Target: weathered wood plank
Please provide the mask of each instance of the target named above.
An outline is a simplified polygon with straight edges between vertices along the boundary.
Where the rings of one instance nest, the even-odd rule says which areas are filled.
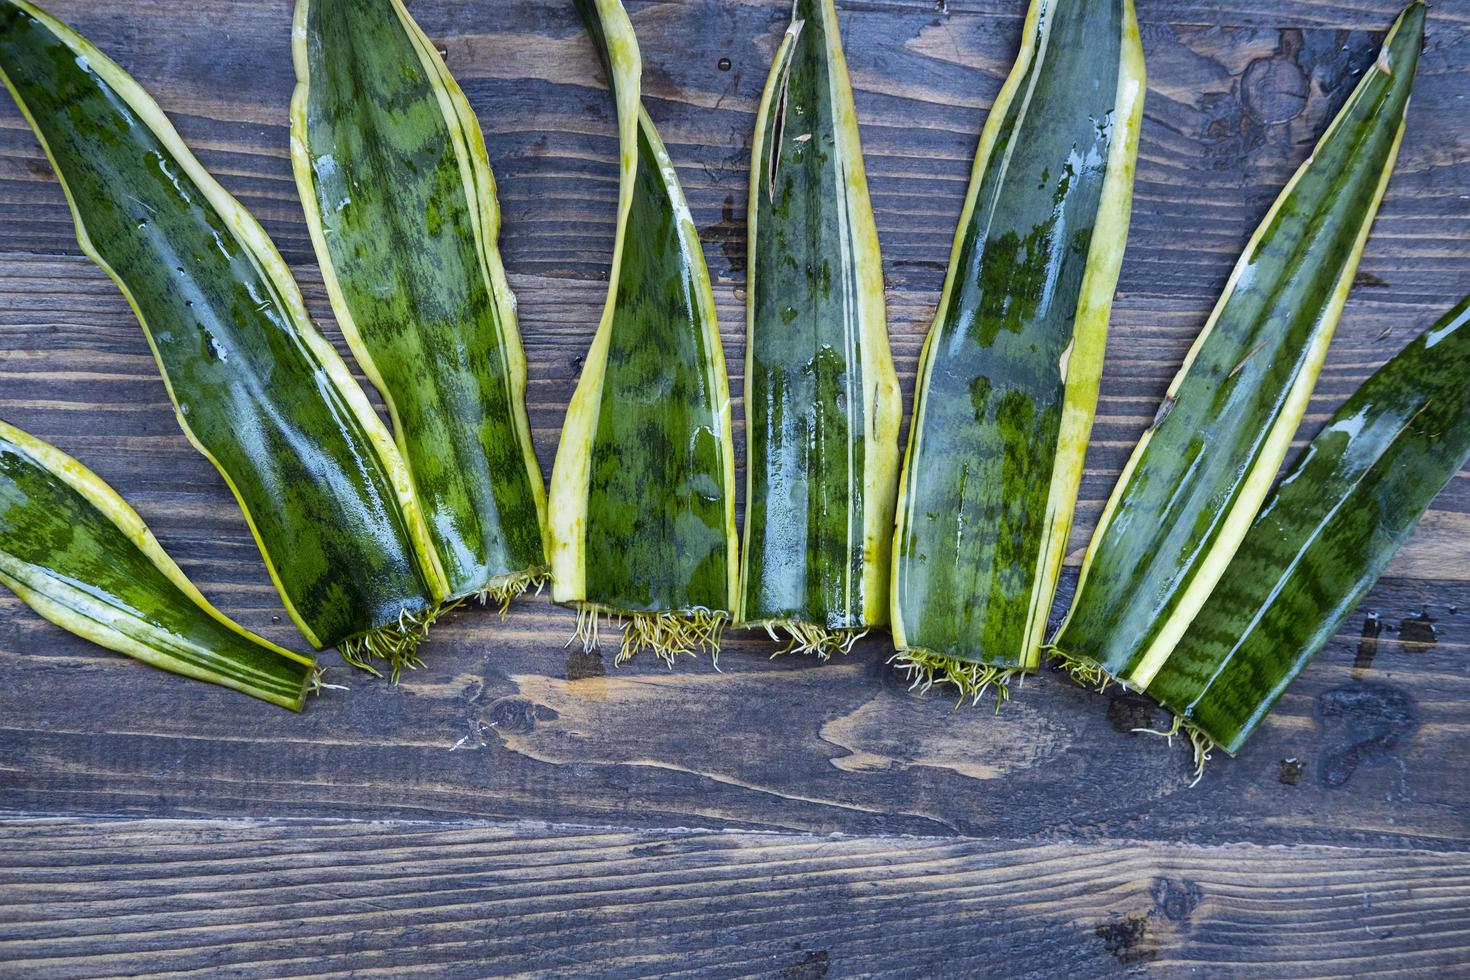
[[[851,658],[824,667],[788,659],[769,661],[764,640],[732,639],[717,674],[700,664],[672,674],[645,662],[616,671],[606,659],[560,649],[572,617],[539,600],[520,603],[507,623],[479,610],[455,614],[427,649],[429,665],[395,689],[336,668],[328,679],[353,686],[351,693],[331,692],[300,718],[167,677],[65,637],[9,599],[0,602],[0,647],[8,651],[0,687],[0,797],[10,810],[242,815],[317,814],[363,817],[543,818],[640,826],[689,825],[828,832],[1025,836],[1044,831],[1086,839],[1126,834],[1165,840],[1353,841],[1467,848],[1464,778],[1470,731],[1464,724],[1463,621],[1470,591],[1451,592],[1458,612],[1449,614],[1441,587],[1390,580],[1374,593],[1382,635],[1366,652],[1357,636],[1339,637],[1299,682],[1239,760],[1218,762],[1200,787],[1188,791],[1185,754],[1132,729],[1162,725],[1164,715],[1130,695],[1093,696],[1047,674],[1029,682],[999,719],[983,709],[956,710],[947,696],[916,697],[882,664],[887,655],[877,637],[865,642]],[[240,618],[274,636],[289,638],[267,588],[259,585],[234,597]],[[185,545],[190,570],[220,568],[207,538]],[[222,590],[208,570],[199,578],[212,594]]]
[[[760,835],[703,831],[637,832],[532,826],[446,827],[377,824],[55,820],[0,823],[7,861],[0,869],[0,957],[15,974],[39,978],[140,974],[158,977],[202,973],[257,977],[432,974],[438,976],[777,976],[784,977],[977,975],[1103,977],[1145,968],[1150,973],[1296,977],[1453,972],[1470,958],[1470,862],[1465,855],[1352,848],[1107,844]]]
[[[1443,494],[1425,528],[1363,608],[1379,613],[1379,638],[1339,637],[1304,677],[1239,761],[1218,763],[1199,790],[1184,792],[1184,757],[1129,731],[1163,718],[1126,694],[1096,698],[1044,675],[999,718],[912,696],[883,665],[885,641],[871,637],[850,660],[827,667],[766,659],[767,642],[733,639],[716,676],[702,665],[671,676],[644,663],[623,671],[560,647],[571,617],[540,599],[520,602],[510,622],[469,610],[435,633],[428,666],[396,690],[334,669],[355,690],[322,698],[302,719],[164,676],[61,635],[8,596],[0,600],[0,810],[42,812],[452,817],[1028,838],[1040,832],[1081,838],[1345,843],[1466,849],[1470,828],[1470,729],[1463,723],[1470,610],[1470,472]],[[1152,84],[1136,215],[1074,546],[1079,546],[1251,229],[1368,59],[1398,0],[1205,3],[1140,0]],[[0,415],[74,452],[133,500],[184,566],[226,610],[276,639],[297,645],[227,490],[179,433],[141,335],[115,289],[77,253],[63,199],[17,112],[0,103]],[[506,209],[506,258],[520,297],[536,442],[546,467],[601,304],[615,193],[609,108],[569,4],[419,1],[413,9],[443,42],[486,127]],[[890,284],[894,342],[906,391],[933,308],[978,129],[1019,35],[1020,1],[863,0],[842,5]],[[152,87],[205,159],[262,217],[295,264],[316,313],[328,310],[306,241],[284,151],[290,79],[286,0],[57,0],[54,4]],[[1303,436],[1356,384],[1462,292],[1470,242],[1470,141],[1461,122],[1470,82],[1470,3],[1437,3],[1403,157]],[[711,261],[738,396],[746,141],[770,46],[784,25],[786,0],[629,3],[644,36],[650,100],[686,181]]]

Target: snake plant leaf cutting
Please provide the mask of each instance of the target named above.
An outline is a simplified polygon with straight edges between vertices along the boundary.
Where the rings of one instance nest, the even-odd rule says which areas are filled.
[[[949,683],[974,700],[994,685],[999,706],[1012,676],[1037,667],[1069,534],[1098,395],[1110,311],[1128,230],[1145,87],[1143,54],[1132,0],[1032,0],[1024,30],[1024,47],[994,106],[983,131],[939,306],[922,353],[910,437],[900,490],[893,562],[893,630],[900,661],[918,684]]]
[[[218,684],[299,712],[317,677],[312,660],[274,645],[240,627],[211,606],[164,551],[138,515],[101,479],[58,449],[0,421],[0,581],[49,621],[92,642],[177,674]]]
[[[289,270],[259,224],[202,168],[157,105],[134,80],[81,36],[24,0],[0,0],[0,73],[48,155],[70,202],[81,248],[116,281],[133,308],[153,351],[187,438],[220,470],[241,506],[290,615],[314,647],[341,645],[345,656],[363,665],[368,654],[385,654],[396,668],[412,660],[414,647],[447,591],[407,470],[388,432],[334,349],[311,322]]]
[[[888,623],[888,584],[902,405],[888,340],[881,259],[862,157],[856,116],[833,0],[796,0],[791,24],[778,50],[759,109],[753,146],[748,220],[747,347],[747,492],[739,622],[787,634],[788,649],[828,656],[848,649],[866,630]]]
[[[1296,173],[1249,242],[1209,320],[1124,469],[1086,553],[1075,600],[1054,644],[1082,682],[1108,677],[1147,689],[1218,581],[1266,497],[1308,403],[1396,157],[1424,33],[1424,5],[1416,2],[1403,12],[1386,39],[1376,64],[1368,70],[1306,163]]]
[[[602,61],[617,108],[620,166],[617,226],[607,302],[565,421],[553,473],[550,500],[554,599],[579,607],[579,636],[589,645],[596,642],[597,615],[602,612],[625,620],[619,663],[647,648],[669,661],[702,648],[717,654],[719,634],[738,598],[738,545],[734,524],[734,468],[728,386],[711,287],[697,233],[668,154],[640,100],[641,63],[631,23],[619,0],[576,0]]]
[[[497,249],[500,213],[483,137],[471,107],[432,44],[398,0],[297,0],[293,45],[298,83],[292,105],[292,155],[296,179],[334,312],[357,359],[386,402],[453,599],[473,595],[503,603],[544,577],[548,569],[545,490],[525,408],[526,364],[516,324],[516,308]]]
[[[1214,744],[1235,755],[1307,663],[1335,634],[1382,573],[1436,495],[1470,459],[1470,300],[1469,296],[1362,385],[1324,427],[1263,506],[1224,575],[1174,651],[1151,680],[1146,691],[1176,713],[1176,727],[1191,734],[1201,764]]]

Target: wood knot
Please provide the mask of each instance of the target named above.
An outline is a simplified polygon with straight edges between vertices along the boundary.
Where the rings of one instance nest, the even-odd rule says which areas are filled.
[[[1155,879],[1150,891],[1158,912],[1171,922],[1180,923],[1188,923],[1190,916],[1203,900],[1204,892],[1200,885],[1189,879],[1173,879],[1162,877]]]
[[[520,696],[508,696],[499,699],[490,704],[484,715],[486,723],[499,733],[523,735],[531,733],[539,722],[556,720],[560,714],[553,709]]]
[[[1267,125],[1286,123],[1301,115],[1307,105],[1310,89],[1308,77],[1295,62],[1279,55],[1255,60],[1247,67],[1243,81],[1244,104],[1248,112],[1258,121]]]

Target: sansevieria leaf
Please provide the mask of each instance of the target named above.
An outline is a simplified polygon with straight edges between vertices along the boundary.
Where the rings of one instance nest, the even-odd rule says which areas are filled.
[[[1265,498],[1307,406],[1396,158],[1423,38],[1425,6],[1417,2],[1406,9],[1388,36],[1376,64],[1368,70],[1306,163],[1297,172],[1250,241],[1214,311],[1170,387],[1151,427],[1141,437],[1106,507],[1084,559],[1078,591],[1054,646],[1082,681],[1108,676],[1142,689],[1149,686],[1220,579]]]
[[[312,660],[284,649],[246,631],[211,606],[164,551],[138,515],[101,479],[58,449],[0,421],[0,581],[49,621],[83,638],[173,673],[218,684],[293,710],[300,710],[317,674]]]
[[[0,0],[0,74],[43,145],[71,204],[80,245],[120,286],[145,331],[185,434],[222,473],[242,508],[288,611],[309,641],[317,647],[339,645],[352,660],[377,651],[405,663],[447,589],[407,471],[387,431],[339,356],[312,324],[288,268],[258,223],[202,168],[157,105],[125,72],[75,32],[24,0]]]
[[[297,0],[294,36],[297,85],[292,108],[292,154],[296,178],[334,311],[357,360],[383,395],[453,599],[474,595],[505,602],[545,575],[548,568],[544,483],[535,457],[525,408],[526,364],[516,324],[516,308],[497,249],[500,214],[480,125],[435,48],[398,0]]]
[[[604,65],[617,109],[620,151],[618,221],[607,302],[563,427],[550,493],[554,599],[580,608],[579,636],[594,643],[600,612],[625,620],[620,661],[648,648],[668,660],[701,648],[717,652],[720,631],[738,600],[738,545],[734,524],[734,467],[728,385],[710,282],[696,230],[669,157],[640,99],[641,64],[631,23],[619,0],[575,0]]]
[[[787,634],[790,649],[826,656],[847,649],[869,628],[888,623],[888,584],[902,404],[888,341],[881,260],[850,85],[833,0],[795,0],[792,23],[779,47],[757,117],[751,169],[746,355],[747,487],[740,622]]]
[[[986,122],[935,320],[923,349],[899,503],[893,565],[893,632],[900,659],[918,683],[949,682],[974,699],[993,684],[1003,699],[1010,676],[1037,667],[1069,534],[1098,395],[1111,306],[1127,237],[1145,88],[1143,55],[1132,0],[1032,0],[1024,30],[1022,51]]]
[[[1409,536],[1437,493],[1464,467],[1470,455],[1470,301],[1468,297],[1364,383],[1327,423],[1261,509],[1224,574],[1179,643],[1145,688],[1177,715],[1178,726],[1193,736],[1201,763],[1212,744],[1235,754],[1311,658],[1334,636]]]

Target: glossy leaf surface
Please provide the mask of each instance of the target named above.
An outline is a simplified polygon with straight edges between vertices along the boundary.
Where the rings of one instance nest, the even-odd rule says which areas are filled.
[[[1175,651],[1146,689],[1228,752],[1236,753],[1312,657],[1334,636],[1409,536],[1434,498],[1470,459],[1470,301],[1469,297],[1365,382],[1326,424],[1263,507],[1225,573]]]
[[[0,581],[44,617],[72,633],[170,672],[217,684],[299,711],[315,673],[312,660],[268,643],[227,619],[210,605],[160,547],[141,519],[109,486],[75,460],[43,442],[0,421]]]
[[[751,172],[747,301],[747,496],[740,621],[787,628],[797,645],[824,654],[843,647],[847,635],[887,622],[889,563],[898,466],[897,440],[902,408],[888,341],[882,269],[852,95],[832,0],[796,0],[791,26],[777,54],[758,113]]]
[[[40,139],[69,197],[82,247],[122,288],[147,335],[186,434],[223,474],[241,505],[289,612],[314,646],[331,646],[434,608],[444,591],[405,469],[387,432],[341,360],[310,321],[290,272],[258,224],[202,169],[152,99],[128,75],[77,34],[22,0],[0,3],[0,73]]]
[[[897,647],[917,658],[935,657],[1007,668],[1031,669],[1037,665],[1071,523],[1098,392],[1110,310],[1127,236],[1145,85],[1143,55],[1130,0],[1034,0],[1027,18],[1024,48],[985,126],[940,305],[923,351],[895,539],[894,624]]]
[[[526,366],[516,323],[516,307],[497,250],[500,214],[481,130],[466,99],[433,46],[398,0],[297,0],[294,43],[298,84],[292,111],[292,147],[297,181],[335,312],[357,359],[385,398],[452,597],[491,592],[507,595],[546,572],[545,492],[525,409]]]
[[[1396,157],[1423,37],[1425,6],[1416,2],[1401,15],[1374,66],[1368,70],[1311,157],[1295,175],[1249,243],[1214,312],[1170,388],[1153,424],[1138,444],[1106,508],[1088,551],[1074,605],[1055,643],[1063,656],[1146,688],[1216,584],[1266,496],[1306,408]]]
[[[621,155],[619,221],[608,300],[565,422],[551,486],[554,598],[615,613],[700,618],[727,616],[736,603],[738,576],[728,384],[708,274],[694,225],[667,152],[639,99],[639,59],[631,25],[617,0],[576,0],[605,66],[618,110]]]

